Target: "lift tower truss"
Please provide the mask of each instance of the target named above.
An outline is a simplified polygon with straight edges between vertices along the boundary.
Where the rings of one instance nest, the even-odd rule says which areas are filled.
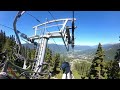
[[[48,20],[44,23],[34,26],[33,29],[35,30],[35,34],[33,36],[29,37],[26,37],[28,36],[23,34],[22,37],[23,37],[32,43],[32,42],[36,41],[37,43],[37,45],[35,57],[35,62],[33,63],[32,70],[35,73],[32,73],[31,78],[31,79],[35,79],[40,78],[40,77],[42,73],[42,71],[43,65],[48,64],[44,62],[45,57],[46,47],[47,47],[48,41],[50,38],[62,38],[62,39],[67,50],[69,50],[69,44],[71,44],[73,48],[74,44],[73,42],[74,42],[72,38],[74,38],[74,37],[73,33],[70,33],[75,31],[73,30],[77,27],[74,26],[74,21],[77,19],[73,18],[67,18],[63,19],[59,19],[48,21]],[[21,48],[21,43],[19,38],[18,33],[21,33],[17,30],[16,25],[18,18],[19,18],[27,11],[19,11],[13,23],[14,31],[16,35],[18,44],[19,44],[19,48]],[[58,27],[59,29],[58,31],[55,27]],[[37,32],[39,31],[42,33]],[[25,60],[24,63],[25,65]],[[70,30],[71,28],[71,32]],[[43,30],[43,34],[42,32]],[[50,31],[47,31],[48,30]]]
[[[41,73],[42,69],[42,67],[44,63],[45,52],[49,38],[62,38],[62,39],[67,50],[69,50],[69,44],[72,44],[67,42],[69,41],[67,40],[70,40],[70,31],[68,32],[67,30],[71,29],[72,27],[67,26],[66,28],[67,23],[72,22],[73,18],[66,18],[64,19],[59,19],[45,22],[45,23],[40,24],[33,27],[35,31],[35,35],[29,38],[31,38],[31,39],[40,41],[41,39],[41,43],[38,42],[39,45],[38,46],[36,53],[36,64],[34,64],[34,73],[35,71],[37,75],[37,73]],[[61,27],[59,31],[55,30],[57,31],[48,32],[42,35],[38,35],[40,34],[36,32],[39,30],[46,29],[50,30],[48,29],[50,28],[59,27],[59,26]],[[75,17],[74,20],[76,20]],[[54,24],[55,22],[56,24],[56,25]],[[33,75],[34,77],[35,75],[35,74]],[[63,23],[60,23],[61,22]],[[59,23],[61,24],[58,24]]]

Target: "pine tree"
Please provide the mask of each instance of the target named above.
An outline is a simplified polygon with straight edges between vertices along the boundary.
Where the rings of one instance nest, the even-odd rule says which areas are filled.
[[[5,49],[9,52],[11,51],[11,47],[10,47],[11,46],[11,41],[10,41],[9,37],[6,38],[6,41],[3,47],[2,47],[2,51],[4,51]],[[10,53],[9,54],[10,54]]]
[[[4,35],[2,30],[1,29],[0,36],[0,51],[1,53],[4,45]]]
[[[103,51],[102,46],[99,42],[98,49],[97,50],[94,58],[90,69],[89,78],[94,79],[107,79],[107,76],[105,66],[104,58],[105,54],[104,56],[104,49]]]
[[[4,36],[5,38],[5,33],[3,33],[2,29],[0,32],[0,52],[2,52],[2,49],[5,43],[5,39]]]
[[[28,48],[28,59],[31,59],[31,50],[32,49]]]
[[[51,71],[53,76],[59,73],[59,70],[58,70],[60,62],[60,54],[56,53],[57,54],[53,54],[51,50],[48,48],[46,48],[45,61],[45,62],[49,64],[43,67],[43,71],[47,70],[48,68],[50,72]]]
[[[26,55],[25,55],[28,60],[29,58],[29,50],[27,45],[25,51]]]
[[[54,66],[53,67],[53,71],[56,75],[57,74],[61,71],[56,70],[59,68],[60,58],[60,54],[58,53],[56,53],[54,57],[53,55]]]
[[[119,65],[120,59],[120,49],[118,49],[116,53],[116,57],[115,55],[114,60],[112,64],[112,68],[110,70],[110,77],[113,79],[120,79],[120,69]]]
[[[52,51],[48,48],[46,48],[45,61],[48,63],[50,63],[50,66],[54,67],[53,66],[52,54]]]
[[[22,54],[21,54],[24,58],[25,56],[25,48],[26,47],[22,46]]]
[[[3,36],[3,42],[5,45],[6,39],[6,35],[4,31]]]
[[[48,48],[46,48],[45,58],[45,62],[49,65],[44,65],[43,67],[43,71],[51,71],[51,69],[53,66],[52,62],[53,64],[52,57],[52,51]]]
[[[33,49],[31,51],[31,58],[29,59],[33,60],[35,57],[35,51],[37,50]]]
[[[79,63],[78,62],[74,63],[74,70],[76,70],[81,77],[81,78],[84,77],[88,77],[88,74],[90,67],[91,64],[84,61]]]
[[[113,73],[111,73],[113,61],[111,60],[112,61],[108,61],[106,65],[107,73],[108,79],[112,79],[112,75],[111,74]]]

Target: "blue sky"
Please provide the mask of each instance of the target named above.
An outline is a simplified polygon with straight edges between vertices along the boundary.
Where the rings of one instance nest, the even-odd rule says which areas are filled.
[[[75,30],[75,44],[78,45],[96,45],[100,42],[102,43],[100,44],[117,43],[119,42],[120,30],[120,11],[75,11],[75,18],[77,19],[75,23],[75,24],[77,27]],[[30,36],[34,35],[34,31],[32,27],[39,24],[37,21],[26,13],[20,18],[20,19],[17,24],[18,30],[19,30],[24,33]],[[17,11],[0,11],[0,24],[2,24],[13,28],[13,22],[14,18],[17,13]],[[47,12],[49,11],[26,11],[31,14],[37,18],[42,22],[45,22],[46,20],[47,17],[48,19],[49,20],[53,20],[53,19],[49,13]],[[65,18],[72,18],[72,11],[50,11],[56,19]],[[0,29],[5,30],[6,34],[9,35],[14,35],[14,32],[11,30],[2,26],[0,26]],[[62,39],[55,39],[56,43],[59,44],[63,44]],[[55,43],[51,40],[49,40],[49,43]],[[57,27],[56,30],[58,30]]]

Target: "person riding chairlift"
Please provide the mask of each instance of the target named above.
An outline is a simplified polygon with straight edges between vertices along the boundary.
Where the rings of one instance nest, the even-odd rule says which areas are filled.
[[[62,71],[63,69],[63,74],[62,79],[72,79],[72,71],[70,70],[70,66],[68,62],[63,62],[61,66]]]

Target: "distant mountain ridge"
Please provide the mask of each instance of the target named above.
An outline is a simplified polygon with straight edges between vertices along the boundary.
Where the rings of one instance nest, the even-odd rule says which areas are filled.
[[[93,55],[91,56],[95,55],[95,53],[97,49],[98,46],[97,45],[93,46],[89,46],[85,45],[87,46],[81,45],[75,45],[74,49],[74,53],[75,51],[76,55],[80,55],[84,54],[89,55]],[[105,57],[106,60],[113,60],[116,52],[118,48],[119,50],[120,47],[119,46],[120,44],[118,43],[114,43],[116,44],[108,44],[102,45],[103,48],[106,56]],[[62,54],[66,55],[67,51],[64,45],[49,44],[48,44],[47,48],[48,46],[53,52]],[[34,48],[33,45],[29,44],[23,44],[23,46],[26,46],[30,48]],[[69,52],[70,53],[72,53],[72,49],[70,45]]]
[[[120,44],[119,43],[116,43],[116,44],[105,44],[105,45],[102,45],[103,48],[104,49],[104,53],[105,53],[105,60],[114,60],[114,56],[115,56],[117,49],[120,49]],[[94,46],[94,48],[93,49],[84,50],[84,51],[79,52],[79,54],[86,54],[86,55],[95,55],[97,49],[97,46]],[[96,48],[95,48],[96,47]]]
[[[49,47],[52,51],[56,52],[60,52],[58,53],[62,52],[60,53],[67,52],[66,47],[65,49],[65,45],[60,45],[52,44],[48,44],[47,47]],[[77,51],[81,51],[89,49],[93,49],[93,47],[89,46],[75,45],[74,50]],[[23,46],[33,49],[35,47],[31,44],[22,44]],[[72,49],[70,45],[69,48],[70,52]]]

